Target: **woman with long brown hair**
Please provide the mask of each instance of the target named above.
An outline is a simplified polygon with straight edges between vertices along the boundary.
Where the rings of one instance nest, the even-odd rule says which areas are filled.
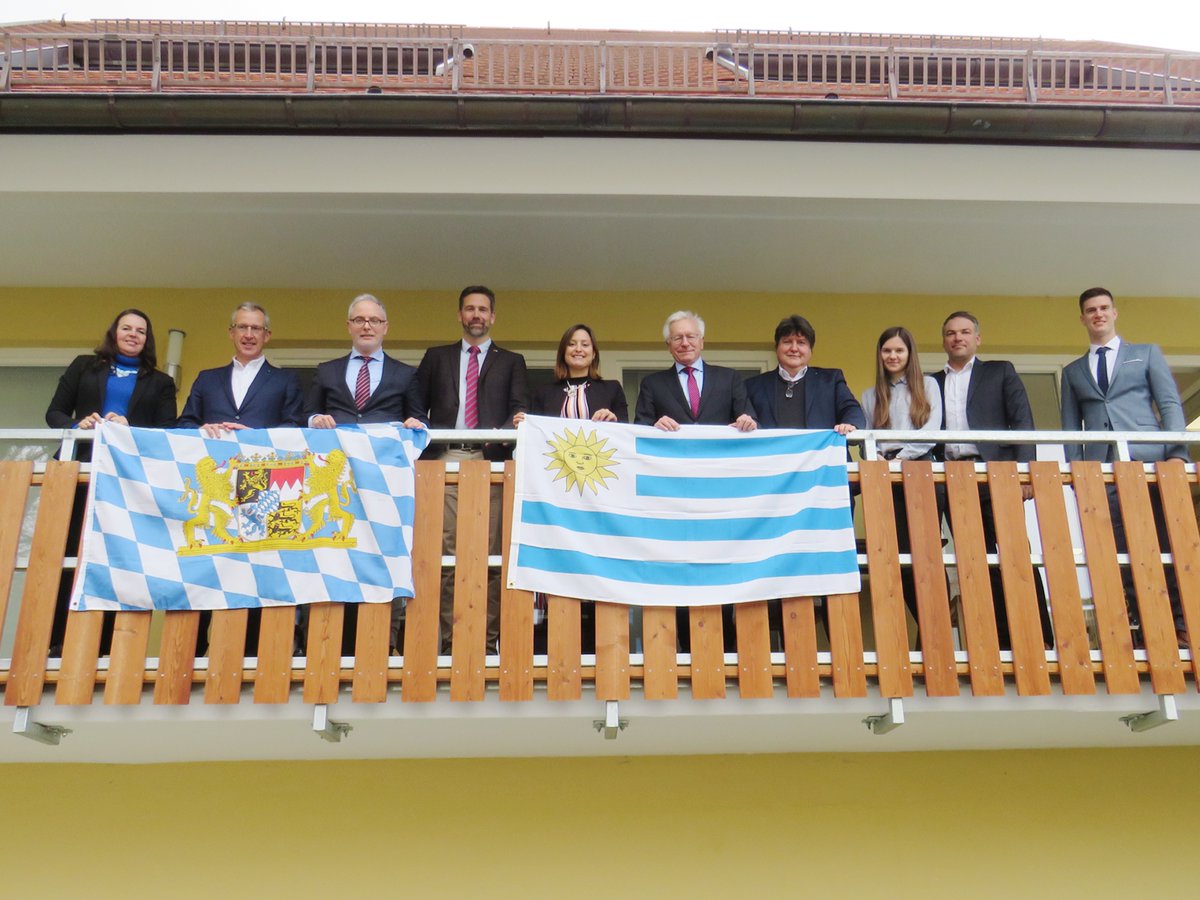
[[[869,429],[937,432],[942,428],[942,407],[941,394],[936,381],[921,371],[912,335],[905,327],[895,326],[885,330],[877,340],[876,363],[876,383],[864,393],[862,403]],[[888,441],[877,442],[878,452],[887,460],[929,460],[934,443]],[[911,549],[902,483],[893,483],[893,502],[900,553],[910,553]],[[901,580],[906,604],[919,623],[912,566],[901,566]]]

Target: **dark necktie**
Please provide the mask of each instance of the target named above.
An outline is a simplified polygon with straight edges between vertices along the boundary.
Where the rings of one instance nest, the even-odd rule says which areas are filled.
[[[464,402],[464,421],[467,428],[474,429],[478,427],[478,391],[479,369],[479,348],[471,345],[468,349],[469,357],[467,363],[465,382],[466,395]]]
[[[369,364],[372,358],[359,355],[356,358],[362,361],[357,377],[355,386],[354,401],[356,406],[360,411],[364,408],[368,401],[371,393],[370,386],[370,379]]]
[[[695,368],[690,366],[685,366],[683,369],[687,376],[687,388],[689,403],[693,419],[698,417],[700,402],[700,393],[695,375]]]
[[[1096,350],[1097,356],[1097,384],[1101,392],[1106,394],[1109,387],[1109,378],[1106,360],[1106,355],[1110,348],[1106,347],[1101,347]]]

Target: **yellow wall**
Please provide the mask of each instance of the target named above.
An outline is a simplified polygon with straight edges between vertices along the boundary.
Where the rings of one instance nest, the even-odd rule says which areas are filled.
[[[902,323],[915,333],[922,351],[940,351],[940,325],[947,312],[966,307],[982,319],[984,356],[1018,353],[1079,354],[1087,343],[1074,298],[817,295],[508,292],[499,286],[495,339],[511,344],[555,346],[563,329],[579,319],[592,324],[605,348],[661,348],[661,323],[674,308],[694,308],[707,319],[709,347],[769,348],[774,327],[782,316],[798,311],[812,320],[819,339],[813,363],[842,367],[856,394],[872,383],[874,342],[884,327]],[[341,291],[18,288],[0,288],[0,313],[5,324],[1,347],[93,347],[117,311],[130,306],[142,308],[151,316],[164,353],[166,330],[179,327],[188,333],[183,361],[185,388],[198,370],[224,364],[232,353],[226,331],[230,310],[245,299],[262,303],[273,316],[274,348],[327,346],[332,357],[348,347],[344,309],[358,289]],[[1131,298],[1120,300],[1121,332],[1129,340],[1158,342],[1168,354],[1194,354],[1200,329],[1200,304],[1192,299]],[[456,291],[427,292],[378,291],[389,309],[391,346],[423,347],[457,339]]]
[[[404,896],[585,897],[755,896],[1030,897],[1195,896],[1195,815],[1200,806],[1196,748],[1169,749],[533,760],[285,762],[139,766],[11,765],[1,768],[7,825],[0,851],[5,896],[162,897]]]

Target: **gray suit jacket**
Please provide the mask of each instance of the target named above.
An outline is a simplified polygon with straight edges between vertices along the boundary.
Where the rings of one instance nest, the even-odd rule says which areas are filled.
[[[1184,431],[1185,424],[1181,401],[1175,382],[1160,348],[1152,344],[1134,344],[1121,340],[1114,364],[1110,359],[1110,385],[1106,394],[1101,393],[1090,368],[1087,354],[1067,365],[1062,372],[1062,426],[1064,430],[1105,431]],[[1189,458],[1184,445],[1130,444],[1130,454],[1134,460],[1155,461],[1171,458]],[[1090,445],[1066,445],[1068,460],[1110,461],[1116,458],[1113,445],[1094,444]]]

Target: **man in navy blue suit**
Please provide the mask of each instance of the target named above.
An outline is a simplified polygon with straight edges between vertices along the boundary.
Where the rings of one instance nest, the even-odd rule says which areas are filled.
[[[746,382],[746,392],[757,416],[759,427],[768,428],[832,429],[844,435],[856,429],[865,427],[865,418],[862,408],[850,390],[840,369],[811,367],[809,363],[815,344],[815,331],[807,319],[797,314],[781,320],[775,331],[775,349],[779,365],[777,369],[755,376]]]
[[[229,334],[235,350],[233,360],[225,366],[199,372],[176,427],[199,428],[210,437],[219,437],[221,431],[248,428],[297,427],[302,424],[302,395],[296,374],[271,365],[262,354],[271,336],[270,319],[262,306],[248,302],[237,306],[232,316]]]
[[[235,354],[231,362],[222,367],[201,371],[195,379],[183,412],[176,424],[182,428],[199,428],[206,436],[216,439],[224,432],[252,428],[294,427],[302,424],[302,398],[298,379],[295,373],[271,365],[262,354],[271,337],[270,320],[264,307],[248,301],[234,310],[229,331]],[[247,618],[246,652],[252,656],[257,647],[260,617],[255,613]],[[207,648],[210,613],[204,612],[201,617],[196,655],[205,655]]]

